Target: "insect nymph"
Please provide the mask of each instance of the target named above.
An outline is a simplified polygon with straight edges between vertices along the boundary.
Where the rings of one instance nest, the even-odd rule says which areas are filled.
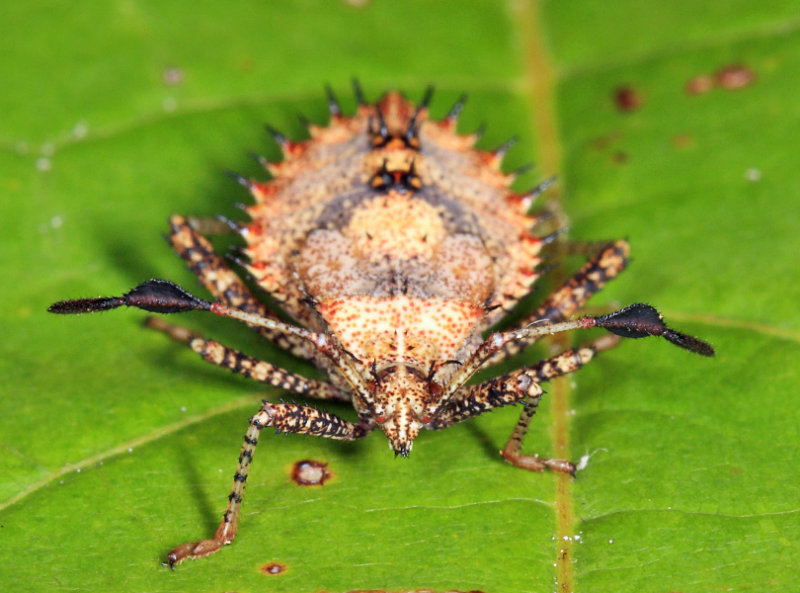
[[[263,427],[342,440],[358,440],[380,427],[396,455],[408,456],[421,429],[441,429],[502,406],[523,402],[522,413],[502,454],[507,461],[524,469],[575,472],[571,462],[521,454],[521,444],[542,392],[541,383],[575,371],[623,337],[660,336],[685,349],[710,357],[715,351],[705,342],[667,328],[656,309],[639,303],[606,315],[572,318],[595,292],[626,267],[628,248],[624,240],[598,245],[581,269],[511,330],[483,335],[526,295],[541,275],[542,249],[553,237],[534,233],[539,217],[527,214],[533,199],[547,187],[547,182],[522,195],[509,189],[514,177],[499,168],[509,142],[492,153],[474,148],[477,135],[458,135],[455,127],[463,97],[440,122],[427,118],[430,90],[417,106],[393,91],[369,105],[356,84],[357,113],[346,117],[329,91],[330,124],[326,127],[309,126],[310,140],[294,142],[272,130],[286,157],[281,163],[261,162],[274,178],[266,184],[235,176],[251,193],[256,203],[246,208],[250,223],[225,222],[244,238],[246,261],[237,261],[295,323],[286,323],[256,298],[189,219],[172,216],[170,242],[215,299],[206,301],[165,280],[148,280],[122,296],[61,301],[49,307],[55,313],[95,312],[127,305],[158,313],[204,310],[241,321],[300,358],[310,360],[326,372],[329,381],[307,379],[157,319],[151,324],[186,342],[207,361],[281,389],[313,398],[351,402],[359,417],[354,423],[308,405],[266,402],[250,420],[224,517],[213,537],[180,545],[168,554],[167,565],[211,554],[235,538],[248,469]],[[477,384],[466,384],[477,371],[502,360],[549,334],[593,327],[605,328],[612,333],[529,366]]]

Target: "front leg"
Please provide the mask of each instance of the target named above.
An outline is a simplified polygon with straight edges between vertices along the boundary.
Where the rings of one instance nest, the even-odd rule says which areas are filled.
[[[618,341],[617,336],[604,336],[574,349],[570,349],[536,364],[486,381],[463,390],[463,394],[454,400],[428,427],[437,430],[452,425],[497,408],[522,402],[524,407],[519,419],[508,441],[500,453],[506,461],[516,466],[535,471],[549,470],[574,474],[575,465],[567,460],[541,458],[537,455],[521,455],[521,446],[543,391],[541,384],[557,377],[574,372],[592,359],[598,351],[613,347]]]
[[[355,424],[342,419],[332,414],[309,407],[289,403],[277,404],[265,402],[259,412],[250,419],[248,429],[245,436],[226,510],[223,519],[212,538],[198,541],[189,542],[176,547],[168,555],[164,564],[172,569],[186,559],[195,559],[215,553],[224,545],[232,542],[236,534],[244,490],[253,456],[262,428],[270,426],[281,432],[306,434],[338,440],[355,440],[363,437],[371,431],[373,426],[365,422]]]
[[[504,459],[515,466],[534,471],[542,471],[546,469],[575,475],[576,467],[573,462],[566,460],[541,458],[538,454],[528,455],[521,454],[521,448],[531,420],[535,413],[539,402],[538,398],[526,398],[523,402],[523,409],[517,422],[508,440],[500,453]],[[617,344],[619,340],[618,336],[609,335],[584,345],[577,349],[567,351],[549,359],[545,360],[530,368],[535,369],[538,382],[545,382],[576,371],[593,358],[597,351],[609,349]]]

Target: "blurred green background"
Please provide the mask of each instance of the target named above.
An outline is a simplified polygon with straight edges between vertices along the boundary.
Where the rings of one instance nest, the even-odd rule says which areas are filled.
[[[0,317],[0,582],[5,591],[349,591],[363,589],[509,592],[626,592],[791,591],[800,557],[798,372],[800,368],[799,280],[800,19],[795,2],[648,2],[332,1],[236,2],[121,0],[117,1],[4,3],[0,10]],[[262,439],[248,486],[239,538],[221,554],[168,571],[158,563],[175,544],[211,534],[223,509],[246,423],[265,391],[206,363],[181,346],[140,326],[141,312],[125,310],[81,319],[46,315],[50,302],[71,297],[117,294],[150,277],[170,278],[193,290],[198,285],[162,239],[169,213],[240,216],[234,204],[249,198],[221,169],[262,176],[248,149],[276,158],[280,152],[262,128],[266,121],[294,138],[305,137],[297,112],[320,124],[328,119],[322,86],[329,82],[350,111],[349,79],[359,77],[369,98],[396,87],[416,100],[429,82],[437,87],[431,113],[441,117],[463,91],[470,97],[459,126],[465,132],[489,124],[481,146],[490,149],[515,133],[522,139],[506,160],[509,169],[535,159],[539,168],[520,180],[520,188],[557,173],[560,183],[544,202],[567,213],[571,239],[629,238],[634,260],[628,271],[592,302],[596,306],[646,301],[661,308],[672,325],[712,341],[720,355],[702,360],[654,339],[625,343],[550,391],[562,404],[553,411],[546,397],[525,446],[526,451],[590,458],[576,481],[524,472],[503,463],[497,454],[515,421],[515,410],[501,410],[451,430],[421,435],[409,460],[393,460],[380,433],[353,445],[296,437]],[[234,346],[300,372],[314,372],[232,323],[191,314],[179,321]],[[322,488],[298,488],[287,477],[293,462],[304,457],[327,461],[336,477]],[[261,572],[272,561],[288,566],[278,577]],[[521,365],[546,353],[538,349],[515,361]],[[352,418],[346,406],[325,407]]]

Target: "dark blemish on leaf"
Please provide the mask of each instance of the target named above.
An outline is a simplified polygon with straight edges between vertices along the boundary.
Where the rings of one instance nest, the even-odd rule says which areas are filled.
[[[272,576],[276,576],[284,572],[286,572],[287,568],[284,564],[277,562],[272,562],[264,565],[260,567],[260,571],[265,574]]]
[[[616,164],[624,164],[629,160],[629,155],[622,151],[615,151],[612,156],[612,161]]]
[[[327,463],[311,460],[301,460],[294,464],[292,472],[292,478],[294,482],[301,486],[310,486],[323,485],[326,481],[332,477],[332,473],[327,469]]]
[[[737,90],[751,85],[755,79],[755,75],[753,71],[742,65],[730,65],[718,71],[715,75],[716,83],[722,88],[728,90]]]
[[[643,101],[642,96],[629,85],[625,85],[616,89],[614,93],[614,98],[616,105],[620,111],[627,112],[633,111],[641,107]]]
[[[685,86],[686,92],[691,95],[696,95],[703,94],[709,91],[714,87],[715,83],[714,79],[710,76],[704,74],[702,75],[695,76],[688,81]]]

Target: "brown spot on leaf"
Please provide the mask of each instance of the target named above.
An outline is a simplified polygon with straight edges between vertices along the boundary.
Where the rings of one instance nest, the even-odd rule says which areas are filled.
[[[672,142],[673,146],[678,149],[686,149],[690,147],[694,144],[694,140],[691,135],[685,134],[678,134],[672,138]]]
[[[685,89],[688,94],[695,95],[706,93],[714,87],[715,83],[714,79],[711,76],[703,74],[703,75],[694,76],[685,84]]]
[[[722,88],[729,90],[741,89],[750,85],[755,81],[755,73],[750,69],[742,65],[729,65],[718,71],[715,75],[716,83]]]
[[[308,486],[323,485],[326,481],[332,477],[332,473],[327,469],[327,463],[313,460],[301,460],[294,464],[292,472],[292,478],[295,483],[302,486]]]
[[[619,110],[626,112],[633,111],[641,107],[643,100],[641,94],[637,92],[634,88],[628,85],[625,85],[617,88],[614,93],[614,100]]]
[[[615,151],[612,156],[612,161],[617,164],[624,164],[629,160],[629,156],[626,152],[620,151]]]
[[[616,142],[622,137],[622,133],[618,130],[614,130],[606,134],[594,138],[589,141],[588,145],[590,149],[601,151],[608,149],[612,144]]]
[[[286,571],[287,569],[286,565],[278,562],[271,562],[264,565],[260,568],[261,572],[267,575],[274,576],[278,575]]]

